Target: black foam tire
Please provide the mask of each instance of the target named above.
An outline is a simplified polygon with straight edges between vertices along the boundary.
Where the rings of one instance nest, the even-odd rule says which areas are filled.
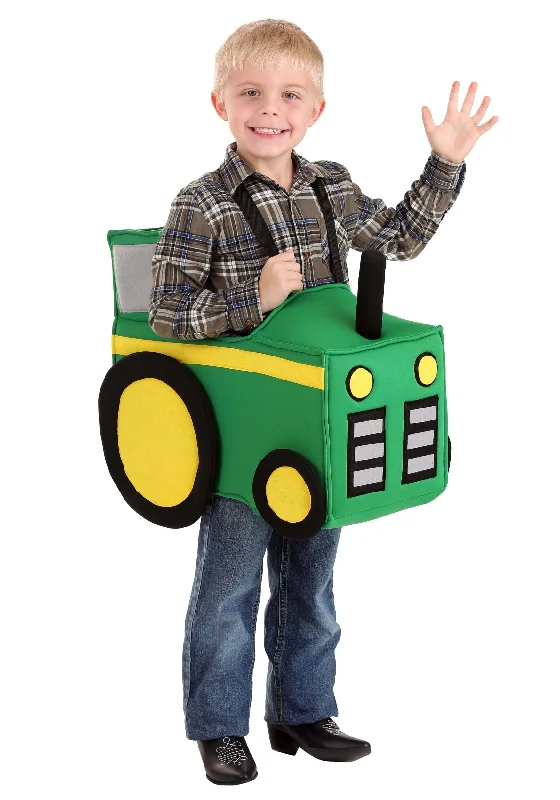
[[[120,359],[108,371],[101,385],[98,402],[100,431],[105,460],[112,478],[127,503],[140,515],[154,524],[174,529],[191,526],[200,518],[214,488],[219,454],[217,428],[212,407],[205,389],[188,366],[167,355],[145,351],[132,354]],[[157,378],[170,386],[183,400],[192,419],[198,446],[198,467],[192,490],[186,498],[176,506],[168,507],[156,505],[139,493],[127,477],[119,451],[117,426],[120,398],[126,387],[135,381],[150,377]]]
[[[326,504],[325,493],[320,483],[318,475],[314,467],[309,461],[292,450],[286,449],[277,449],[268,453],[260,462],[255,472],[252,485],[253,497],[259,513],[274,529],[278,533],[288,538],[305,539],[312,537],[322,528],[326,515]],[[307,484],[311,498],[311,507],[307,516],[300,522],[292,523],[278,517],[268,503],[266,492],[267,481],[274,470],[282,466],[289,466],[295,468]]]

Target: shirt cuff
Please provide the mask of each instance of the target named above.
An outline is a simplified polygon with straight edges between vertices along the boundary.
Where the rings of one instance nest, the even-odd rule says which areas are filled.
[[[239,332],[247,330],[251,331],[263,321],[263,315],[260,302],[259,285],[260,275],[256,275],[249,280],[235,285],[223,291],[223,295],[226,301],[226,313],[229,329]]]
[[[464,160],[459,163],[449,161],[440,157],[431,149],[431,153],[426,163],[422,177],[424,182],[428,184],[431,188],[437,191],[444,192],[452,191],[459,192],[463,184],[466,170],[466,164]]]

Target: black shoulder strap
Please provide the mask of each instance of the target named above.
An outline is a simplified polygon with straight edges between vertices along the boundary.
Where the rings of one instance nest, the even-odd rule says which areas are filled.
[[[328,241],[331,258],[331,270],[336,282],[345,282],[341,264],[335,225],[334,222],[334,214],[322,179],[317,177],[311,185],[318,199],[326,224]]]
[[[243,182],[235,189],[234,198],[245,216],[254,234],[261,243],[270,257],[277,255],[279,251],[269,230],[255,202]],[[325,220],[327,231],[327,236],[331,258],[331,271],[336,282],[345,283],[340,257],[332,207],[321,178],[317,177],[311,186],[317,198]]]
[[[270,257],[277,255],[279,251],[269,230],[255,202],[245,186],[244,181],[235,189],[234,198],[240,207],[256,237],[261,243]]]

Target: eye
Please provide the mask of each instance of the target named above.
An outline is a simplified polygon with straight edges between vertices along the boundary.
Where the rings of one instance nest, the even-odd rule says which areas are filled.
[[[285,92],[285,94],[289,94],[296,98],[297,99],[299,99],[299,97],[296,93],[287,91],[289,92]],[[247,94],[250,92],[256,92],[259,90],[247,90],[243,93]],[[253,96],[255,95],[250,95]]]

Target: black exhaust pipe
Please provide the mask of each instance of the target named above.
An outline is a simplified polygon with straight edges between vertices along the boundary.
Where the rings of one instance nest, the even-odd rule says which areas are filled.
[[[362,252],[359,272],[356,311],[356,330],[363,337],[373,340],[381,337],[383,301],[384,292],[386,257],[380,250],[369,249]]]

